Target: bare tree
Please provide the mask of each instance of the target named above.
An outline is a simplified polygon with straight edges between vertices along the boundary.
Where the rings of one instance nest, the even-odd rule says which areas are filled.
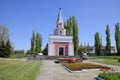
[[[7,27],[5,25],[1,24],[0,25],[0,43],[1,45],[2,41],[6,42],[9,38],[9,31]]]

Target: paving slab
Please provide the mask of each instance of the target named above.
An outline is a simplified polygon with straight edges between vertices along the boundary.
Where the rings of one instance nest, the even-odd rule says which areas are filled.
[[[89,71],[77,72],[71,73],[66,70],[66,68],[65,70],[61,64],[57,64],[53,62],[55,61],[51,60],[43,60],[43,66],[42,64],[40,72],[36,79],[37,80],[95,80],[95,76],[96,78],[100,72],[101,74],[101,71],[95,70],[91,71],[93,70]]]

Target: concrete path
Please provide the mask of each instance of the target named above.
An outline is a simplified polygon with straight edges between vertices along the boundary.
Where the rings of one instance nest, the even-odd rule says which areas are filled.
[[[41,68],[40,73],[36,79],[37,80],[95,80],[95,76],[96,78],[98,74],[102,72],[101,71],[95,70],[88,71],[78,72],[71,73],[64,69],[62,65],[61,67],[61,64],[57,64],[53,62],[55,61],[51,60],[43,60],[43,64]]]

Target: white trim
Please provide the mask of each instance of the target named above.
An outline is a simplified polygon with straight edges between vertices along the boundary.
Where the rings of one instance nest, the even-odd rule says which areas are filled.
[[[57,53],[59,57],[59,48],[62,47],[63,47],[63,56],[65,56],[65,46],[58,46],[58,48]]]
[[[72,42],[73,40],[72,41],[73,37],[71,36],[62,36],[58,35],[60,36],[56,35],[58,36],[49,36],[49,42]]]
[[[48,56],[55,56],[54,51],[54,44],[52,43],[48,43]]]
[[[74,56],[74,45],[70,43],[68,46],[68,56]]]

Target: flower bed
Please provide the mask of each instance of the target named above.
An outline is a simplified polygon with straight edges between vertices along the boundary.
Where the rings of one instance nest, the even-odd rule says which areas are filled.
[[[105,73],[101,73],[98,75],[98,79],[96,80],[100,80],[101,77],[103,80],[120,80],[120,72],[109,72],[107,73],[103,72]]]
[[[63,63],[64,66],[73,71],[75,71],[85,69],[94,69],[101,68],[105,67],[100,65],[89,63],[77,62],[79,63]]]
[[[80,58],[76,58],[70,57],[72,58],[59,58],[58,60],[62,63],[73,63],[78,62],[82,62],[82,59]]]
[[[118,69],[114,67],[104,67],[100,69],[103,71],[117,71]]]

